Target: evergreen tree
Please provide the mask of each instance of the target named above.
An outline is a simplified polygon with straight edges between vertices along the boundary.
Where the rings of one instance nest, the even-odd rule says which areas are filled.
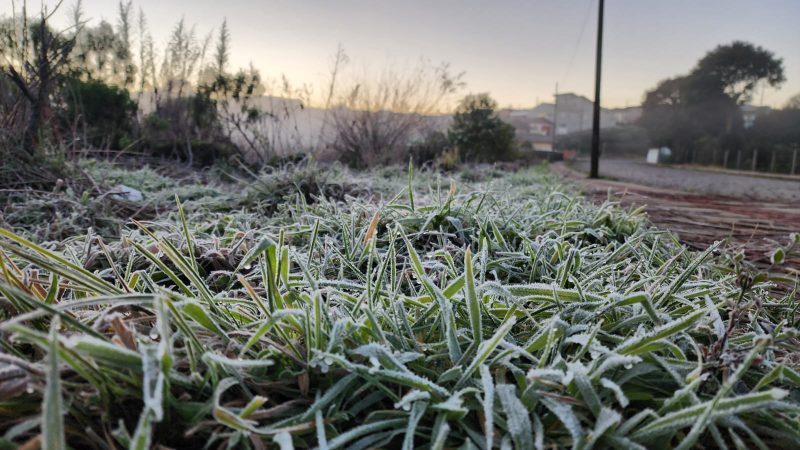
[[[456,110],[453,121],[448,134],[450,142],[457,148],[463,161],[488,162],[509,159],[514,149],[514,127],[502,121],[495,113],[498,104],[486,93],[467,95],[460,103]]]

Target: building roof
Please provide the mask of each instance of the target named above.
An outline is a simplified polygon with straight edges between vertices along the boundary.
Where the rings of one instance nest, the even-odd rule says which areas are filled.
[[[578,99],[583,100],[588,102],[592,102],[591,100],[584,96],[575,94],[576,93],[564,93],[562,94],[556,94],[557,99],[558,98],[563,98]]]

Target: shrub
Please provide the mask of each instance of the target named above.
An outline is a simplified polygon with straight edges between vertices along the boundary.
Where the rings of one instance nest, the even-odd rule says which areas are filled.
[[[226,159],[239,151],[223,131],[216,109],[216,102],[206,95],[198,94],[193,96],[164,99],[160,102],[155,111],[145,117],[142,132],[146,151],[157,156],[177,158],[202,167],[208,166],[218,159]]]
[[[456,110],[449,133],[449,139],[452,144],[457,147],[464,161],[475,162],[490,162],[508,159],[511,155],[515,146],[514,138],[515,132],[513,126],[502,121],[495,113],[497,104],[489,95],[485,94],[471,94],[462,99]]]
[[[406,158],[409,145],[415,137],[425,132],[444,101],[462,86],[461,75],[454,75],[447,64],[433,66],[424,61],[409,70],[389,69],[373,80],[362,75],[355,77],[340,90],[331,91],[330,127],[326,131],[327,146],[338,156],[340,161],[352,167],[361,168],[401,162]],[[339,60],[347,58],[341,51],[336,55]],[[334,81],[337,76],[335,72],[331,74]]]
[[[451,148],[451,146],[446,134],[440,131],[431,131],[425,135],[423,139],[412,143],[409,147],[409,154],[412,158],[414,162],[420,165],[426,164],[434,162],[441,156]]]
[[[82,136],[85,144],[97,148],[119,149],[129,144],[137,111],[137,105],[131,98],[127,90],[96,80],[86,81],[72,77],[65,85],[66,118],[68,122],[77,128],[78,134]]]
[[[447,150],[439,155],[439,157],[435,160],[435,164],[437,168],[447,171],[451,171],[457,169],[461,161],[460,151],[458,147],[452,147]]]

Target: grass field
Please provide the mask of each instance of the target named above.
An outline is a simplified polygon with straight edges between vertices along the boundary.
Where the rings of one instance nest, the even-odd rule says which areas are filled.
[[[445,175],[394,168],[362,173],[308,166],[288,168],[219,186],[198,181],[183,183],[153,173],[134,175],[104,166],[86,166],[93,178],[129,183],[140,179],[151,211],[147,219],[123,225],[113,220],[82,222],[93,203],[76,194],[63,204],[63,229],[54,229],[53,212],[28,220],[36,207],[19,204],[0,232],[0,448],[154,448],[405,448],[788,448],[800,446],[800,353],[797,282],[753,271],[737,254],[718,244],[702,252],[688,252],[669,232],[653,228],[640,211],[625,211],[614,204],[590,205],[541,168],[506,174],[489,168]],[[774,252],[775,265],[792,245]],[[104,228],[86,232],[86,223]]]

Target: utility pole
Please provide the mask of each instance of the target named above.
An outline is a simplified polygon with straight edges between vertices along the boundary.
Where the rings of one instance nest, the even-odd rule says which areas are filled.
[[[599,178],[598,170],[599,166],[600,140],[600,101],[601,79],[602,44],[603,28],[603,22],[604,0],[599,0],[598,21],[596,55],[595,90],[595,97],[593,115],[592,144],[591,155],[590,178]]]
[[[556,139],[558,126],[557,123],[558,99],[558,83],[556,83],[555,88],[554,102],[553,119],[553,125],[552,134],[553,132],[551,147],[552,151],[556,151]]]

